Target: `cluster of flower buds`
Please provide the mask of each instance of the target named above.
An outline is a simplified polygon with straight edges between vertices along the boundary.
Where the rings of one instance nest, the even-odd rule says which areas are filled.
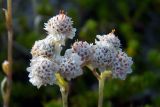
[[[110,70],[113,78],[118,78],[123,80],[125,79],[127,74],[132,72],[131,65],[132,67],[133,62],[131,57],[128,57],[126,53],[122,51],[123,50],[119,47],[121,46],[120,41],[114,34],[114,29],[112,32],[106,35],[101,35],[103,36],[97,35],[97,39],[99,40],[95,40],[94,51],[93,56],[92,54],[92,59],[91,63],[93,63],[94,67],[96,67],[98,68],[100,72],[102,72],[106,70]]]
[[[82,62],[80,56],[74,53],[69,56],[68,55],[62,56],[60,55],[62,48],[63,45],[65,45],[65,40],[68,39],[72,39],[75,35],[76,29],[72,27],[73,21],[70,20],[72,19],[65,14],[64,15],[64,11],[59,11],[61,12],[57,15],[53,17],[46,23],[45,24],[45,28],[44,28],[47,32],[48,35],[44,39],[36,41],[31,50],[32,57],[30,65],[31,66],[27,68],[28,73],[29,71],[29,76],[30,80],[29,80],[33,85],[38,87],[39,89],[42,85],[46,86],[47,84],[51,85],[54,83],[56,83],[56,80],[55,73],[59,72],[58,73],[63,77],[69,80],[78,76],[82,74],[82,71],[81,66]]]
[[[44,39],[36,41],[31,51],[32,57],[30,65],[31,66],[26,69],[29,73],[30,82],[35,86],[39,88],[43,85],[47,85],[47,84],[51,85],[55,83],[56,82],[55,73],[59,73],[62,77],[69,81],[70,80],[79,76],[83,74],[82,66],[92,65],[92,67],[99,69],[100,72],[104,72],[104,71],[109,69],[112,73],[112,77],[115,78],[125,79],[127,74],[132,72],[131,67],[133,63],[132,58],[127,56],[127,54],[122,51],[120,47],[120,40],[114,35],[114,31],[106,35],[97,35],[96,38],[95,43],[90,44],[86,42],[78,41],[75,42],[69,50],[68,48],[63,56],[60,55],[62,48],[65,44],[65,40],[68,39],[72,39],[75,35],[76,29],[72,27],[73,22],[70,17],[68,17],[63,11],[59,11],[61,12],[57,15],[53,17],[46,23],[45,24],[45,28],[44,28],[47,32],[48,36]]]
[[[83,62],[83,66],[85,66],[85,64],[88,64],[92,66],[92,68],[98,69],[100,72],[104,72],[106,70],[110,70],[113,78],[118,78],[124,80],[126,77],[126,75],[132,72],[131,65],[132,67],[133,62],[131,57],[128,57],[126,53],[122,51],[123,50],[119,47],[121,46],[120,41],[114,34],[114,29],[112,32],[106,35],[97,35],[96,37],[95,44],[90,44],[86,42],[75,42],[72,47],[72,48],[67,51],[71,51],[67,53],[77,53],[81,58]]]

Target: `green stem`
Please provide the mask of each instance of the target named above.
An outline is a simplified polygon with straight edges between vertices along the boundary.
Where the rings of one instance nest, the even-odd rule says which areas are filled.
[[[61,93],[62,97],[63,107],[68,107],[68,96],[69,90],[69,86],[68,82],[63,79],[63,77],[60,77],[62,76],[58,73],[55,74],[57,80],[57,84],[60,88]]]
[[[111,75],[111,71],[105,71],[101,73],[98,80],[99,82],[99,96],[98,103],[98,107],[103,107],[103,99],[104,93],[103,95],[104,89],[104,87],[105,79],[110,77]]]
[[[68,107],[68,91],[69,91],[67,87],[61,87],[60,89],[62,97],[63,107]]]
[[[104,84],[105,78],[101,78],[97,81],[99,81],[99,96],[98,103],[98,107],[102,107],[103,105],[103,96]]]
[[[104,87],[105,79],[111,77],[111,71],[109,70],[110,71],[106,70],[105,71],[100,73],[100,75],[96,70],[95,68],[94,70],[94,67],[90,65],[87,65],[87,67],[91,70],[93,74],[97,79],[99,83],[99,94],[98,103],[98,107],[102,107],[103,105],[103,93]],[[112,33],[116,32],[114,31],[116,30],[112,30]]]

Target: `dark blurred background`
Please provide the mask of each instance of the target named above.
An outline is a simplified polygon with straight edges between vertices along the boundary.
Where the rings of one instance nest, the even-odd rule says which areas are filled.
[[[11,107],[62,107],[61,98],[58,86],[54,85],[45,87],[38,89],[29,82],[28,73],[26,69],[29,65],[31,57],[30,50],[36,40],[45,38],[47,35],[43,28],[48,19],[57,14],[62,9],[66,11],[68,16],[70,16],[74,22],[74,26],[77,30],[76,37],[72,40],[68,40],[66,47],[68,48],[77,39],[90,42],[94,42],[96,34],[108,34],[112,29],[116,29],[115,33],[121,41],[123,50],[127,52],[129,56],[133,57],[134,64],[132,67],[134,72],[124,81],[116,79],[106,81],[104,92],[104,107],[160,107],[160,41],[160,0],[13,0],[13,13],[14,35],[13,58],[14,56],[13,81],[13,87],[11,99]],[[69,107],[97,107],[98,91],[97,86],[98,84],[96,79],[88,69],[84,67],[84,75],[77,78],[71,81],[71,88],[69,96]],[[1,9],[6,7],[6,0],[1,0],[0,3],[2,7],[0,10],[0,64],[7,58],[7,31],[5,25],[5,19]],[[0,66],[0,80],[1,82],[5,75]],[[0,106],[2,106],[2,97],[0,97]]]

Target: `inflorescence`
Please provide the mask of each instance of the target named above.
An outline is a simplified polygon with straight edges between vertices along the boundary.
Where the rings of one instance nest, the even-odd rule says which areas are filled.
[[[77,77],[83,74],[83,72],[82,68],[85,66],[90,65],[94,68],[100,70],[98,71],[103,72],[106,70],[110,70],[113,78],[118,78],[124,80],[126,77],[126,75],[132,72],[131,65],[132,67],[133,62],[131,57],[128,57],[126,53],[122,51],[120,41],[114,34],[114,31],[106,35],[97,35],[95,41],[96,42],[91,44],[84,41],[85,42],[80,41],[76,41],[71,47],[70,49],[67,49],[64,55],[61,55],[62,46],[64,46],[67,39],[72,39],[75,35],[76,29],[72,27],[73,22],[70,17],[68,17],[63,11],[59,11],[61,12],[57,15],[49,19],[49,21],[45,24],[45,28],[44,28],[47,32],[48,36],[44,39],[36,41],[31,50],[32,57],[30,65],[31,66],[26,69],[29,73],[30,82],[35,86],[39,88],[43,85],[46,86],[47,84],[52,85],[56,83],[56,79],[55,74],[58,73],[65,79],[69,81],[72,79]]]

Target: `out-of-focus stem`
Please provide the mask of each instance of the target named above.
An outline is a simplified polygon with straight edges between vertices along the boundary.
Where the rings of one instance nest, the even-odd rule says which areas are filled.
[[[13,64],[12,53],[13,53],[12,50],[13,38],[13,34],[12,19],[12,0],[7,0],[7,10],[5,10],[6,26],[7,26],[8,34],[8,63],[9,61],[8,68],[7,81],[6,88],[4,88],[5,91],[3,99],[3,107],[9,107],[10,95],[11,95],[12,81],[12,62]]]

